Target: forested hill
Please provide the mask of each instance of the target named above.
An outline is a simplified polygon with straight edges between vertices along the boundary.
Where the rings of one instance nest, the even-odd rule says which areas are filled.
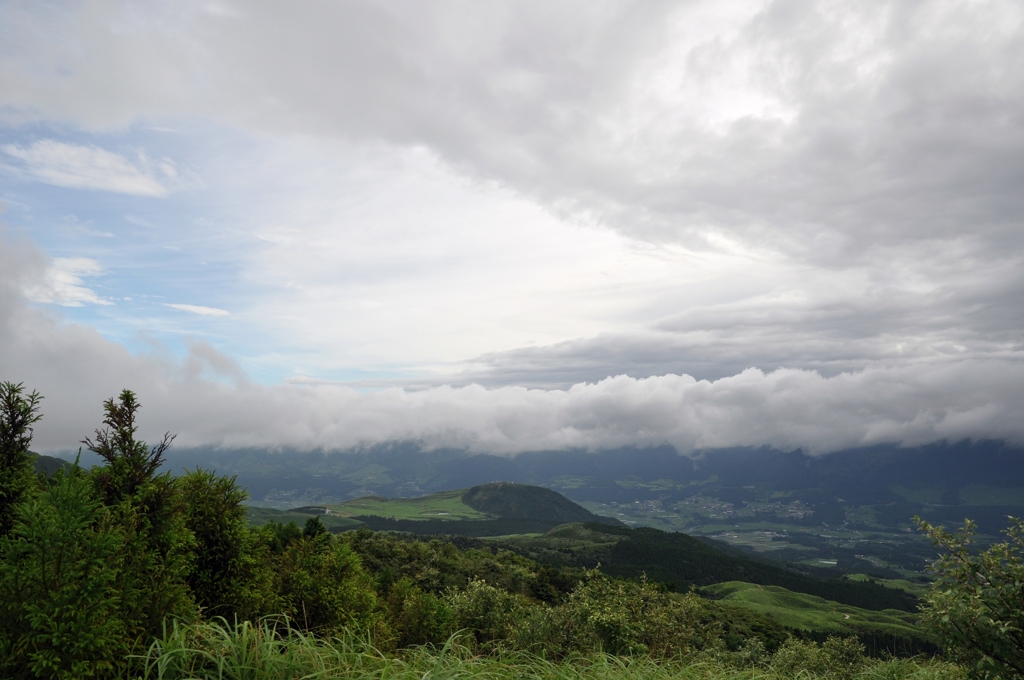
[[[538,519],[543,520],[556,521],[560,524],[575,522],[592,522],[621,525],[617,520],[596,515],[558,493],[543,487],[505,482],[496,482],[472,487],[462,495],[462,502],[479,511],[498,518]]]
[[[730,581],[741,581],[761,585],[771,585],[870,610],[896,609],[913,612],[917,607],[917,600],[907,593],[870,582],[858,582],[845,579],[820,579],[762,561],[732,555],[685,534],[665,532],[650,528],[632,528],[593,524],[574,524],[560,527],[541,537],[511,537],[500,539],[502,544],[530,558],[553,565],[594,567],[599,564],[602,572],[615,576],[638,579],[642,577],[672,585],[679,591]]]
[[[65,459],[39,454],[32,461],[35,471],[43,473],[51,477],[58,469],[67,469],[71,466]]]

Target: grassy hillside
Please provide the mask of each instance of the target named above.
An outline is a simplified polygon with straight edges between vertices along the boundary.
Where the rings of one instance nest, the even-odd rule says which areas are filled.
[[[332,513],[344,516],[371,516],[391,519],[416,521],[423,520],[454,521],[492,519],[495,515],[473,508],[462,499],[468,490],[445,491],[418,498],[396,498],[390,499],[377,496],[370,496],[328,506]]]
[[[704,586],[731,581],[743,581],[756,584],[779,586],[795,591],[870,610],[895,609],[914,612],[917,600],[909,593],[867,581],[861,582],[844,579],[818,579],[768,562],[731,555],[690,536],[647,528],[634,529],[594,524],[574,524],[557,528],[544,536],[504,538],[500,542],[529,557],[546,563],[592,567],[599,565],[606,574],[630,578],[646,578],[670,584],[681,592],[692,586]]]
[[[916,636],[915,614],[896,610],[872,611],[835,602],[811,595],[794,592],[778,586],[765,586],[743,582],[732,581],[705,587],[702,591],[724,601],[740,605],[770,616],[786,627],[807,631],[825,631],[837,633],[848,633],[858,627],[867,625],[875,628],[886,629],[895,634],[906,636]]]
[[[916,624],[916,614],[895,610],[871,611],[839,603],[803,593],[799,593],[777,586],[766,586],[734,581],[708,586],[701,591],[723,602],[767,615],[785,627],[818,637],[829,634],[844,635],[855,635],[895,652],[913,648],[919,650],[930,646],[930,640],[923,636]]]
[[[441,492],[418,498],[387,498],[371,496],[340,503],[291,509],[292,513],[324,515],[349,520],[347,524],[327,524],[340,530],[361,526],[378,531],[399,531],[423,535],[453,535],[488,537],[516,534],[542,534],[561,524],[580,521],[620,525],[617,520],[596,515],[551,490],[533,486],[498,482],[465,489]]]

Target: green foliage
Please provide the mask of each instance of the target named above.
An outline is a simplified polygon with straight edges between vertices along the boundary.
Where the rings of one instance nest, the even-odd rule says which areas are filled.
[[[377,602],[372,582],[363,569],[358,558],[347,544],[338,541],[327,533],[314,536],[305,536],[292,542],[277,560],[277,590],[282,600],[282,613],[293,619],[303,630],[319,632],[323,634],[335,633],[346,627],[362,630],[370,628],[375,622]]]
[[[317,515],[309,518],[306,522],[303,531],[303,536],[307,538],[315,538],[329,533],[327,527]]]
[[[793,638],[784,643],[771,658],[769,664],[775,674],[784,678],[794,678],[806,674],[807,670],[812,669],[817,673],[838,680],[851,680],[867,663],[863,647],[854,637],[845,637],[831,636],[820,646],[808,641]]]
[[[261,533],[248,527],[245,508],[242,504],[248,495],[237,486],[234,477],[217,476],[213,472],[197,469],[188,472],[179,481],[186,514],[186,526],[195,538],[195,558],[187,580],[193,596],[205,616],[222,616],[227,619],[241,618],[250,619],[275,611],[272,590],[272,570],[270,562],[270,546]]]
[[[22,506],[10,536],[0,539],[0,667],[4,677],[79,678],[110,676],[127,650],[128,638],[119,614],[120,602],[117,581],[125,538],[123,532],[110,519],[94,496],[92,486],[75,465],[67,475],[60,470],[47,490]]]
[[[796,676],[809,680],[851,678],[842,660],[807,643],[799,643],[811,653],[802,654],[803,663],[793,663],[793,653],[775,659],[762,655],[758,664],[743,664],[736,658],[706,656],[693,659],[657,659],[647,656],[623,657],[597,653],[554,660],[519,652],[480,655],[472,646],[462,645],[456,637],[436,647],[413,648],[399,654],[382,653],[365,638],[348,635],[330,639],[310,635],[270,619],[257,624],[230,625],[220,619],[208,623],[172,626],[139,659],[134,677],[150,680],[293,680],[297,678],[346,678],[350,680],[456,680],[755,680],[787,680]],[[957,667],[938,661],[921,659],[865,660],[852,677],[862,680],[961,680],[962,674]]]
[[[390,586],[386,601],[387,620],[391,623],[394,644],[400,648],[408,647],[413,645],[440,644],[447,640],[456,629],[455,620],[450,604],[444,599],[432,593],[422,591],[407,578],[403,578]]]
[[[529,612],[531,606],[523,597],[493,586],[479,580],[473,580],[464,588],[450,590],[447,594],[447,600],[457,627],[471,635],[476,646],[485,649],[515,646],[515,637],[523,632],[518,628]]]
[[[552,609],[553,627],[547,633],[549,639],[564,650],[585,652],[597,649],[614,654],[648,654],[662,658],[687,656],[701,650],[708,650],[721,645],[722,629],[710,615],[706,603],[694,594],[680,595],[669,594],[649,584],[612,580],[596,572],[589,572],[564,605]]]
[[[267,545],[273,554],[279,555],[284,552],[290,544],[303,536],[303,530],[293,521],[286,524],[271,521],[260,527],[259,532],[263,540]]]
[[[0,381],[0,536],[8,535],[14,525],[18,504],[24,501],[34,482],[32,458],[29,448],[33,432],[32,425],[42,417],[38,412],[41,396],[34,391],[25,395],[23,385]]]
[[[404,577],[427,593],[442,594],[452,588],[463,588],[475,580],[535,600],[551,603],[562,602],[581,579],[583,571],[571,568],[552,568],[540,565],[509,550],[471,547],[460,549],[450,541],[419,539],[415,537],[362,530],[340,534],[339,539],[351,546],[369,572],[378,575],[380,593],[386,597],[389,583]]]
[[[164,459],[164,455],[175,437],[167,432],[160,444],[149,449],[146,443],[135,438],[138,428],[135,421],[141,405],[131,390],[123,390],[117,402],[112,397],[104,402],[104,428],[95,431],[95,441],[87,438],[82,442],[92,451],[98,454],[108,464],[95,475],[98,488],[104,495],[105,504],[112,506],[127,498],[134,498],[155,476]]]
[[[975,533],[975,524],[968,520],[961,531],[955,534],[917,519],[918,524],[944,552],[932,567],[938,577],[922,608],[924,622],[934,630],[944,645],[982,677],[1001,678],[1024,677],[1024,522],[1011,516],[1009,528],[1005,531],[1010,540],[993,545],[979,554],[972,554],[970,549]]]
[[[101,499],[111,512],[112,518],[125,532],[126,541],[116,584],[121,593],[121,616],[133,639],[144,640],[159,634],[166,617],[195,617],[196,609],[187,583],[196,539],[186,525],[186,510],[179,484],[167,474],[156,474],[173,437],[167,433],[159,445],[149,449],[145,442],[136,439],[136,417],[140,405],[131,391],[125,389],[117,402],[109,398],[104,404],[104,429],[95,431],[95,440],[87,439],[83,442],[92,451],[100,455],[107,464],[92,470],[93,480]]]

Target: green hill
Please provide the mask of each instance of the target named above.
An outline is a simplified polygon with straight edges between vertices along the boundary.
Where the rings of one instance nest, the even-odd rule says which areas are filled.
[[[844,636],[856,635],[874,651],[886,649],[893,653],[910,653],[936,650],[933,641],[921,633],[915,614],[896,610],[869,611],[862,608],[846,605],[804,593],[799,593],[777,586],[767,586],[733,581],[718,584],[702,589],[702,593],[729,605],[740,607],[768,616],[787,628],[795,630],[808,637],[819,638],[832,634]]]
[[[33,459],[33,464],[35,471],[44,473],[50,478],[57,470],[70,468],[71,463],[61,458],[39,454]]]
[[[390,499],[379,496],[369,496],[326,506],[332,513],[344,516],[368,516],[385,518],[393,520],[423,521],[432,520],[444,521],[481,520],[494,518],[486,513],[473,508],[464,502],[463,497],[467,490],[461,489],[435,493],[427,496],[415,498],[394,498]]]
[[[669,584],[681,592],[693,586],[705,586],[732,581],[775,586],[870,610],[892,609],[910,611],[916,610],[916,598],[907,592],[868,581],[854,581],[846,579],[820,579],[765,561],[732,555],[685,534],[665,532],[650,528],[631,529],[626,527],[584,523],[559,527],[543,536],[508,537],[501,540],[501,544],[539,561],[558,565],[594,567],[599,564],[602,571],[611,575],[629,578],[646,578]]]
[[[554,521],[560,524],[575,522],[598,522],[609,523],[607,518],[596,515],[558,493],[543,487],[505,482],[497,482],[475,486],[465,491],[461,497],[464,504],[478,511],[497,518],[513,518]]]
[[[590,522],[603,524],[620,525],[618,520],[596,515],[549,489],[528,485],[497,482],[458,490],[441,492],[418,498],[386,498],[370,496],[331,505],[295,509],[291,512],[321,514],[329,510],[331,515],[345,517],[371,530],[400,531],[423,535],[457,535],[479,537],[544,533],[557,526],[570,522]]]

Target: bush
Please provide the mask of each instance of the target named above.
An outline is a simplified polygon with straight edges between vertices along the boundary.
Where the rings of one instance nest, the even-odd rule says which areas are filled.
[[[391,585],[387,599],[387,612],[394,634],[394,644],[402,648],[414,645],[432,644],[436,645],[444,643],[455,631],[455,620],[450,606],[443,598],[421,590],[407,578],[403,578]]]
[[[282,600],[283,613],[295,621],[302,630],[333,634],[346,627],[357,630],[369,629],[375,623],[377,602],[372,582],[361,566],[358,558],[347,545],[336,540],[327,533],[295,540],[277,560],[278,569],[276,589]]]
[[[448,591],[446,599],[451,612],[455,627],[470,634],[478,647],[485,649],[493,649],[509,646],[508,641],[514,640],[520,623],[524,620],[531,606],[523,597],[492,586],[480,580],[472,580],[465,589],[452,589]]]
[[[975,673],[983,677],[1002,678],[1024,677],[1024,522],[1012,516],[1006,533],[1010,540],[993,546],[977,555],[972,555],[970,549],[976,529],[974,523],[967,520],[961,533],[953,534],[915,518],[918,524],[945,553],[931,567],[938,577],[922,607],[924,623],[934,631],[942,644],[956,659],[968,663]]]
[[[187,526],[184,500],[178,483],[167,474],[156,475],[173,437],[167,433],[159,444],[151,449],[142,441],[136,439],[136,415],[141,406],[131,391],[123,390],[117,402],[111,398],[104,403],[104,428],[95,432],[95,440],[87,439],[83,442],[107,463],[92,469],[91,477],[102,502],[125,534],[125,544],[117,577],[117,586],[121,594],[121,616],[131,636],[144,644],[161,632],[166,616],[194,619],[198,613],[186,581],[194,558],[195,537]]]
[[[67,475],[58,470],[50,487],[21,507],[11,534],[0,541],[0,667],[4,677],[80,678],[111,676],[131,643],[119,612],[121,605],[117,581],[125,536],[118,526],[112,524],[94,496],[92,486],[75,465]]]
[[[270,547],[261,535],[248,527],[244,502],[248,494],[236,485],[235,478],[219,477],[212,472],[197,469],[187,473],[179,482],[186,512],[186,526],[196,539],[195,558],[187,582],[196,601],[205,616],[221,616],[227,619],[254,619],[262,615],[277,612],[278,606],[272,593],[273,575],[269,559]]]
[[[863,668],[867,661],[864,655],[864,648],[856,638],[846,637],[830,636],[820,647],[813,642],[792,638],[783,644],[771,658],[770,667],[777,675],[788,678],[810,673],[840,680],[850,680]]]

